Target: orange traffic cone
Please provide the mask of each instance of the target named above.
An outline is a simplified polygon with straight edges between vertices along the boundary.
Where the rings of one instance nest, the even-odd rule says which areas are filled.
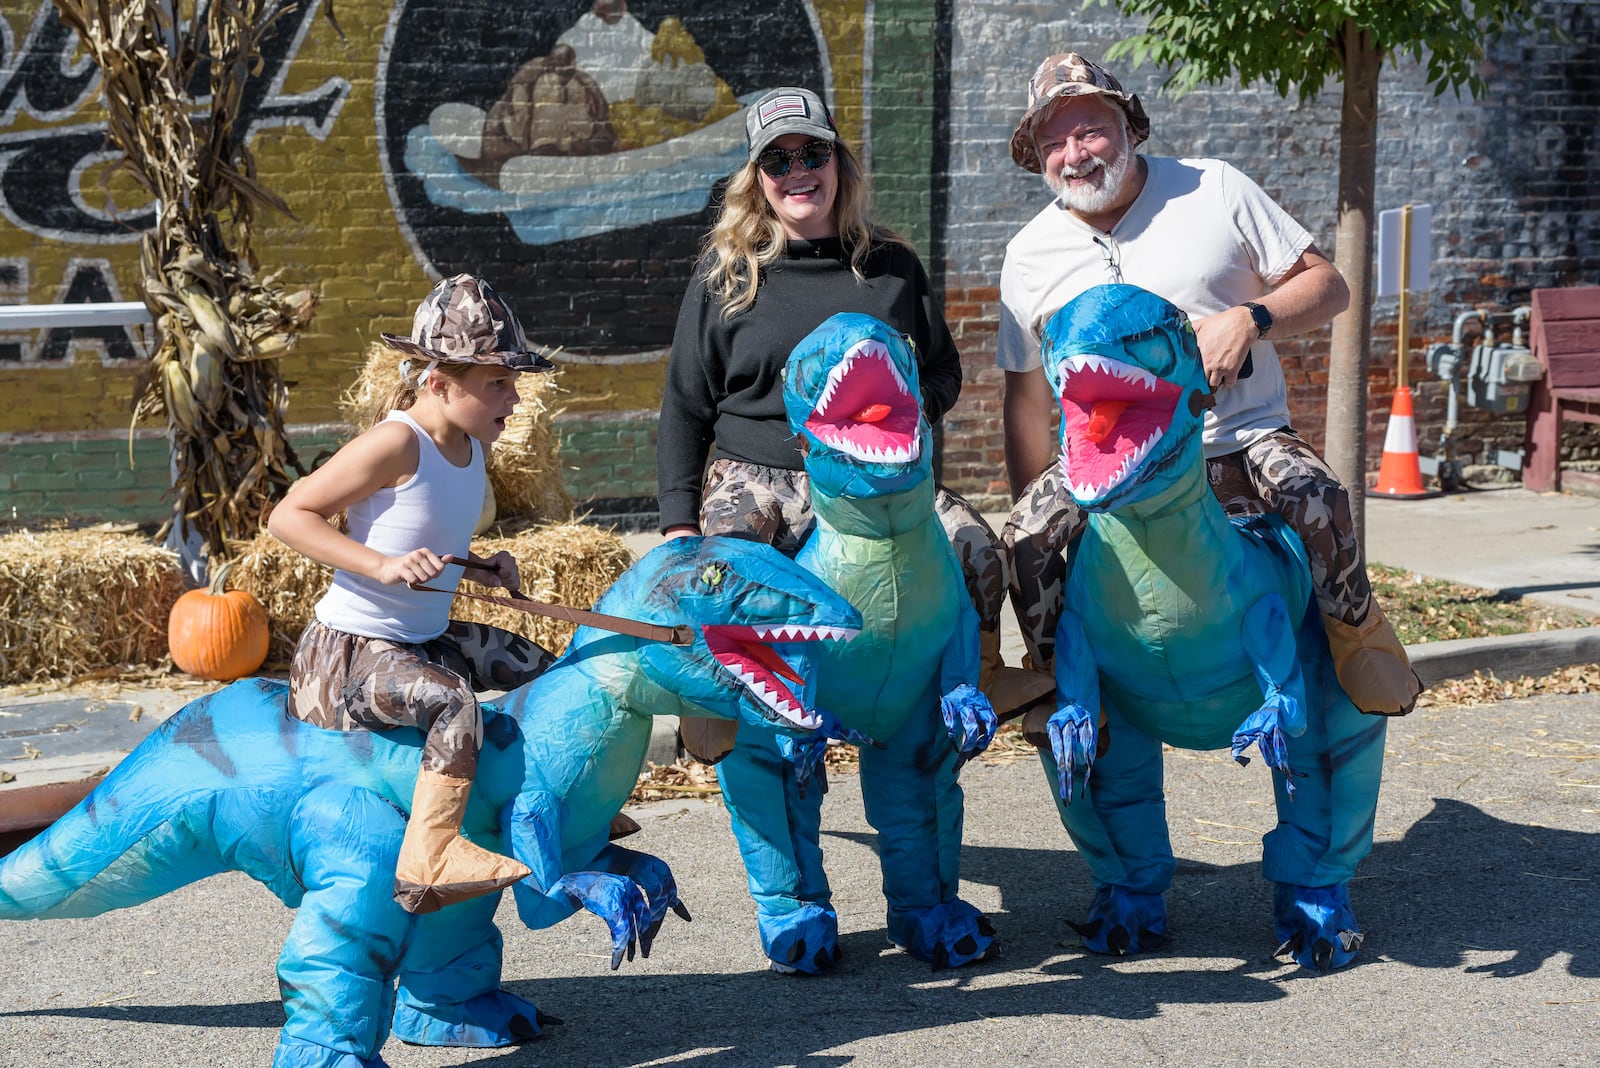
[[[1439,491],[1427,491],[1423,485],[1417,448],[1412,397],[1409,387],[1399,386],[1395,392],[1377,481],[1370,492],[1394,498],[1413,499],[1437,496]]]

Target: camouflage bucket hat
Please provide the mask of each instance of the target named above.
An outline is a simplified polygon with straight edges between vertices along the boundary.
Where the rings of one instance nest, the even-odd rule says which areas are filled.
[[[487,282],[467,274],[460,274],[440,281],[416,309],[410,338],[382,332],[381,337],[388,345],[410,356],[443,363],[468,363],[504,366],[516,371],[550,371],[556,368],[542,350],[530,346],[515,315]]]
[[[1148,139],[1150,127],[1149,120],[1137,96],[1126,92],[1116,78],[1102,66],[1073,52],[1051,55],[1035,71],[1028,84],[1028,106],[1011,139],[1011,154],[1017,164],[1030,172],[1041,173],[1042,165],[1034,144],[1033,129],[1048,107],[1056,100],[1093,94],[1102,94],[1126,114],[1133,147]]]

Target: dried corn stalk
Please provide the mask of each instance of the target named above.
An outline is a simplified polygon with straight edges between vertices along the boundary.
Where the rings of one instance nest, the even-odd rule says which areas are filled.
[[[172,524],[201,535],[213,557],[226,556],[229,540],[249,540],[258,530],[265,513],[292,482],[289,469],[301,470],[284,433],[287,392],[276,358],[286,353],[313,315],[317,297],[310,289],[289,293],[274,273],[258,277],[250,246],[254,212],[259,206],[290,214],[285,202],[258,183],[243,129],[235,129],[247,81],[260,66],[260,44],[285,6],[274,0],[55,0],[64,24],[77,32],[82,47],[100,68],[110,139],[124,155],[119,165],[158,201],[158,223],[141,241],[142,290],[158,329],[158,345],[134,403],[134,419],[166,417],[175,460]]]

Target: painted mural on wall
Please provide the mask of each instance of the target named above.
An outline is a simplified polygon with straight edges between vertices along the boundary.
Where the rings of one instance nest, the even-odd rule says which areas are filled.
[[[0,215],[30,239],[75,247],[63,266],[44,278],[33,277],[36,256],[10,255],[0,258],[0,300],[9,303],[91,303],[125,299],[108,257],[80,254],[88,248],[132,245],[155,220],[155,205],[131,187],[101,181],[117,153],[108,150],[103,118],[96,105],[99,71],[78,49],[75,35],[61,24],[52,2],[41,0],[24,26],[14,13],[0,22]],[[263,128],[292,125],[325,140],[350,92],[349,80],[333,76],[309,92],[285,93],[283,83],[320,4],[313,0],[283,17],[265,44],[262,70],[247,88],[240,124],[252,138]],[[83,347],[97,352],[103,361],[130,361],[144,356],[131,328],[80,328],[0,337],[0,365],[58,364]],[[196,78],[203,86],[207,74],[203,68]]]
[[[795,82],[831,89],[831,65],[816,11],[802,0],[778,0],[758,5],[731,0],[573,0],[519,9],[513,18],[498,0],[468,0],[453,5],[447,22],[432,3],[403,0],[393,10],[377,105],[385,171],[399,217],[415,254],[438,276],[471,269],[492,277],[530,325],[529,333],[580,358],[655,355],[665,349],[700,241],[711,221],[710,203],[716,186],[744,161],[743,107],[771,86]],[[437,56],[470,54],[474,61],[439,79]]]
[[[335,21],[325,0],[299,0],[276,25],[243,115],[261,184],[282,196],[294,215],[258,214],[253,247],[261,266],[322,294],[314,327],[283,360],[292,429],[321,441],[339,434],[340,403],[379,331],[405,331],[417,300],[437,278],[466,269],[492,277],[537,341],[562,347],[559,402],[570,490],[580,499],[646,496],[653,490],[652,431],[673,325],[721,184],[744,160],[743,105],[771,86],[800,81],[828,98],[840,127],[871,159],[874,100],[885,158],[916,174],[915,135],[928,129],[923,85],[872,84],[874,0],[526,0],[338,0]],[[105,139],[97,72],[59,20],[51,0],[0,0],[0,305],[138,300],[137,236],[154,216],[149,197],[115,167]],[[129,426],[129,405],[148,363],[146,327],[9,331],[0,330],[0,504],[91,515],[108,499],[118,517],[159,517],[165,464],[160,426]]]

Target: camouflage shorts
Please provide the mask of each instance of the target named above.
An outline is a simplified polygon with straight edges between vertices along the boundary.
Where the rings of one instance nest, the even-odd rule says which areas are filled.
[[[482,718],[475,691],[512,689],[541,675],[554,659],[550,653],[527,638],[481,623],[452,621],[441,636],[424,643],[410,644],[348,634],[313,620],[304,630],[291,663],[289,712],[315,726],[342,731],[414,727],[426,733],[422,766],[439,773],[471,779],[482,737]]]
[[[790,471],[721,457],[710,466],[702,491],[701,533],[745,537],[766,542],[792,558],[799,550],[813,526],[808,477],[804,471]],[[995,533],[972,505],[959,495],[939,485],[935,494],[935,511],[956,554],[967,590],[984,630],[998,630],[1008,588],[1007,562]]]
[[[1372,594],[1359,544],[1354,533],[1348,492],[1315,450],[1286,427],[1264,437],[1243,450],[1207,461],[1207,475],[1213,491],[1230,516],[1277,512],[1305,543],[1319,611],[1352,624],[1359,624],[1371,610]],[[1064,487],[1057,464],[1052,464],[1029,484],[1017,502],[1000,536],[1003,549],[1009,558],[1012,599],[1027,650],[1036,667],[1053,663],[1056,625],[1061,615],[1072,545],[1085,526],[1085,517]]]

